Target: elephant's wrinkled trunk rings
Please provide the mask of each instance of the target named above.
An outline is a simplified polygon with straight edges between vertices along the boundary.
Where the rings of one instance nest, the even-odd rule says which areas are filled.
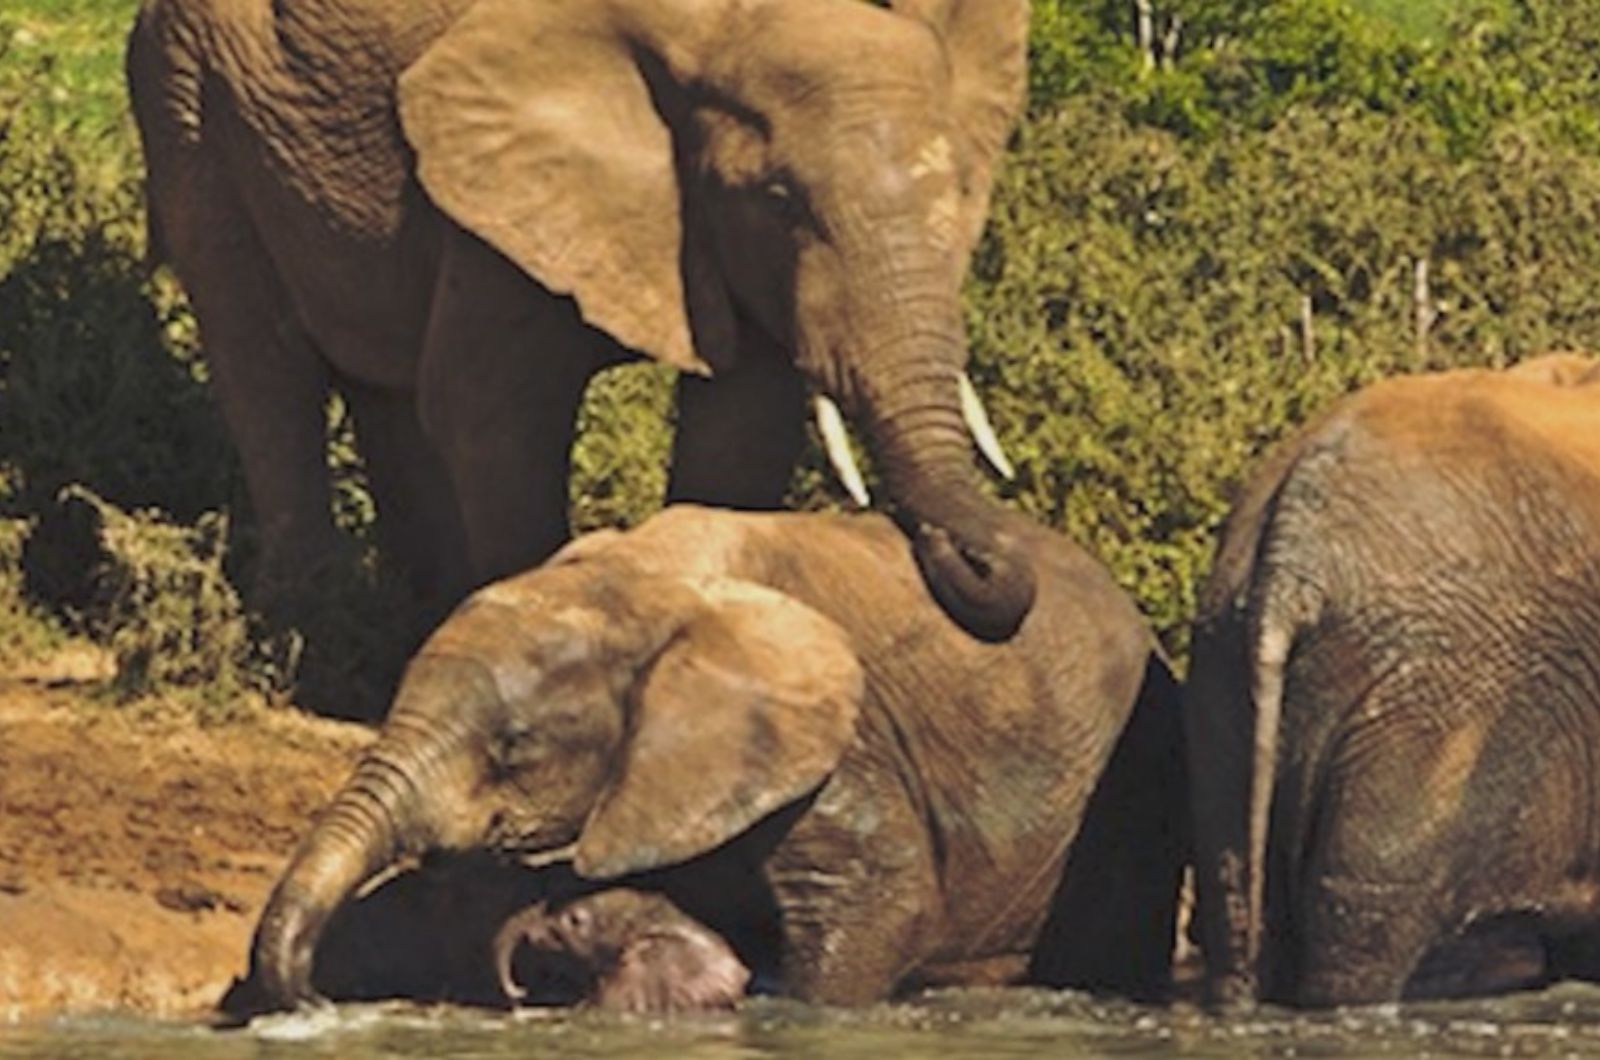
[[[406,783],[403,772],[391,761],[370,754],[334,803],[329,806],[302,843],[270,899],[259,924],[253,944],[247,994],[237,1004],[236,1016],[288,1009],[318,999],[310,980],[316,948],[330,916],[369,878],[395,861],[403,825],[397,818],[397,807],[413,802],[393,789]]]
[[[1014,633],[1031,609],[1036,591],[1033,569],[1021,545],[1001,528],[1005,511],[981,493],[972,453],[973,440],[961,413],[959,369],[929,369],[925,363],[908,365],[899,379],[875,380],[860,391],[865,414],[858,419],[873,426],[872,442],[888,491],[900,508],[900,520],[913,539],[915,556],[932,595],[946,612],[972,634],[986,640],[1003,640]]]

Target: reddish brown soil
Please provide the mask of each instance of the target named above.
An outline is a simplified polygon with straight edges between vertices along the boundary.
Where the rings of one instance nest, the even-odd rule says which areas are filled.
[[[14,683],[0,683],[0,1022],[63,1012],[117,1009],[156,1014],[194,1014],[209,1009],[244,966],[256,915],[293,845],[317,809],[346,774],[371,733],[355,725],[314,719],[289,709],[256,711],[245,721],[205,727],[177,717],[96,702],[85,692]]]

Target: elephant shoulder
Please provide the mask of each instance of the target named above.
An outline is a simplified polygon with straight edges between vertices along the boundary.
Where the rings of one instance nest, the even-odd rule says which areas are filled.
[[[740,561],[767,515],[683,503],[671,505],[624,533],[611,532],[599,545],[611,555],[624,557],[629,566],[651,574],[695,580],[728,576],[745,577],[746,564]],[[567,555],[575,546],[570,546],[559,555]]]

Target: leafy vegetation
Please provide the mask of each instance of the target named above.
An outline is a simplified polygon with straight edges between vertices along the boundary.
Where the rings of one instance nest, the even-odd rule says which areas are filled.
[[[1139,596],[1170,644],[1181,651],[1192,595],[1233,490],[1260,451],[1335,395],[1389,373],[1468,364],[1505,364],[1549,347],[1595,347],[1600,321],[1589,291],[1600,264],[1595,212],[1600,185],[1599,96],[1581,56],[1600,43],[1600,8],[1551,0],[1433,4],[1304,0],[1151,0],[1148,32],[1138,28],[1138,4],[1038,0],[1035,9],[1031,113],[1014,146],[968,292],[975,361],[1021,476],[1011,491],[1021,506],[1088,543]]]
[[[1136,126],[1110,106],[1080,98],[1029,124],[1016,146],[971,283],[969,328],[992,411],[1019,471],[1015,498],[1024,508],[1090,544],[1138,594],[1162,630],[1179,635],[1233,488],[1262,449],[1339,393],[1391,373],[1467,364],[1502,365],[1549,348],[1592,346],[1600,332],[1600,311],[1590,286],[1600,264],[1600,160],[1508,127],[1471,163],[1456,163],[1437,147],[1438,134],[1418,121],[1343,110],[1295,109],[1269,128],[1190,148],[1171,132]]]
[[[1546,348],[1600,346],[1600,309],[1590,293],[1600,261],[1600,83],[1587,74],[1600,47],[1600,5],[1535,0],[1148,0],[1066,0],[1035,0],[1029,111],[998,184],[991,225],[975,258],[968,297],[975,375],[1020,471],[1016,482],[996,486],[1018,507],[1070,533],[1103,557],[1180,652],[1194,589],[1232,492],[1261,450],[1335,395],[1388,373],[1464,364],[1504,364]],[[371,500],[341,412],[329,410],[338,517],[351,534],[349,573],[298,635],[264,635],[238,599],[250,571],[250,522],[237,466],[205,387],[194,322],[172,279],[143,270],[141,170],[121,83],[119,53],[135,0],[14,0],[0,16],[0,659],[47,649],[69,634],[93,637],[119,657],[120,694],[202,695],[202,714],[246,697],[275,697],[321,671],[343,713],[373,710],[408,641],[392,622],[395,589],[371,555]],[[670,375],[643,367],[610,371],[591,389],[575,460],[574,517],[581,527],[638,521],[659,503],[671,430]],[[826,506],[839,496],[813,453],[794,478],[793,504]]]
[[[84,505],[104,555],[92,574],[97,596],[83,614],[85,630],[109,647],[116,661],[115,690],[122,699],[181,689],[203,715],[235,711],[247,692],[270,694],[283,691],[294,653],[294,638],[286,638],[287,649],[274,651],[274,640],[254,636],[251,622],[222,565],[227,539],[227,517],[205,511],[190,525],[174,524],[155,508],[126,513],[79,485],[63,491],[62,503]]]

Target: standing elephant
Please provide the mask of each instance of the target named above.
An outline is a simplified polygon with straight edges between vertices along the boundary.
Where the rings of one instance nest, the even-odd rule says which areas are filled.
[[[367,879],[406,858],[487,850],[539,864],[565,859],[588,881],[646,883],[738,948],[740,959],[803,999],[849,1004],[880,999],[904,983],[959,980],[1002,961],[1019,975],[1041,934],[1061,948],[1034,959],[1042,979],[1156,991],[1169,972],[1181,834],[1172,811],[1183,786],[1175,699],[1141,616],[1100,566],[1063,538],[1015,516],[1007,526],[1040,572],[1039,602],[1014,638],[996,645],[969,638],[929,600],[903,538],[883,517],[742,513],[678,506],[631,530],[582,537],[543,567],[475,592],[426,642],[403,679],[381,737],[302,843],[260,917],[245,994],[261,1007],[286,1007],[312,995],[313,959],[326,921]]]
[[[971,633],[1001,639],[1016,628],[1032,603],[1028,557],[978,486],[965,422],[982,421],[967,383],[959,286],[988,205],[992,169],[1015,120],[1025,86],[1026,0],[899,0],[889,8],[840,0],[145,0],[126,55],[129,85],[147,160],[152,253],[174,263],[196,307],[215,390],[240,452],[264,538],[263,581],[302,580],[331,535],[324,412],[330,385],[351,408],[387,543],[426,598],[448,605],[471,587],[531,566],[567,540],[569,450],[586,381],[600,368],[637,354],[683,369],[669,498],[740,507],[777,506],[804,438],[806,387],[841,405],[866,436],[934,597]],[[834,454],[849,454],[841,429],[828,432]],[[838,426],[837,407],[819,405],[819,416]]]
[[[1387,381],[1338,404],[1267,461],[1229,520],[1201,606],[1185,708],[1196,819],[1198,908],[1211,996],[1224,1005],[1270,998],[1311,1006],[1495,990],[1585,969],[1584,951],[1600,926],[1600,801],[1595,794],[1600,747],[1600,385],[1595,363],[1558,356],[1510,372],[1464,371]]]

